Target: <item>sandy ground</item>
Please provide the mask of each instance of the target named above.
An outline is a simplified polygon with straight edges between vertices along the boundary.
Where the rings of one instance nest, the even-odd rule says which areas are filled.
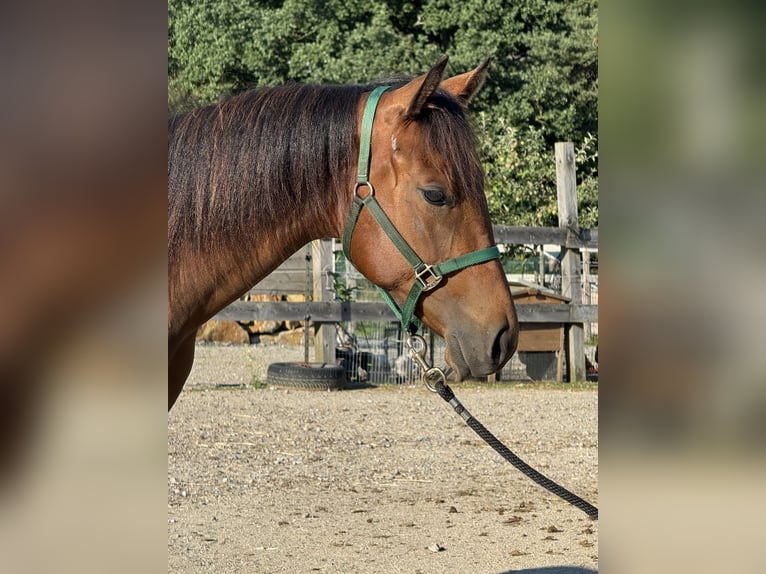
[[[443,401],[422,386],[390,386],[333,392],[254,388],[250,382],[264,379],[269,361],[302,361],[302,347],[198,345],[196,362],[190,380],[168,418],[168,571],[180,573],[326,572],[331,573],[485,573],[586,574],[598,570],[598,523],[530,481],[483,443]],[[598,506],[597,397],[596,390],[563,390],[514,385],[479,388],[475,385],[453,385],[456,394],[479,420],[526,462]]]

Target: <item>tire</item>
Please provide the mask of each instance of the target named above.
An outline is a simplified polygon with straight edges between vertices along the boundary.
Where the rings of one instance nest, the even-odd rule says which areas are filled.
[[[319,363],[283,363],[271,363],[267,370],[267,380],[268,384],[279,387],[285,387],[312,390],[340,390],[345,387],[346,377],[344,367]]]

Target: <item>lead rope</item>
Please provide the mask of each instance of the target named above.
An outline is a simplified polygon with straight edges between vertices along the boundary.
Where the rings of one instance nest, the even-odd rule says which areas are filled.
[[[425,339],[418,335],[411,335],[406,341],[414,360],[421,369],[423,381],[427,388],[440,396],[453,407],[456,412],[463,418],[468,426],[472,429],[490,446],[516,468],[536,483],[584,512],[593,520],[598,520],[598,509],[583,499],[556,483],[527,464],[503,444],[476,419],[471,414],[455,396],[452,390],[446,383],[446,376],[440,368],[429,366],[426,360],[427,346]]]

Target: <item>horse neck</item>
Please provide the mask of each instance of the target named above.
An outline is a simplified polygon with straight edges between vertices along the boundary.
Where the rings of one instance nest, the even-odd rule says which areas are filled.
[[[328,208],[322,215],[307,205],[288,213],[279,224],[269,223],[255,226],[251,233],[242,238],[242,247],[229,252],[229,256],[220,259],[216,276],[227,278],[225,290],[219,280],[216,286],[218,292],[213,305],[219,310],[246,292],[272,272],[283,262],[309,242],[320,238],[338,236],[336,229],[335,218],[330,216],[338,211],[332,201],[316,199]],[[332,197],[328,190],[327,197]]]
[[[194,329],[244,294],[273,271],[289,257],[310,241],[326,237],[339,237],[350,200],[340,199],[337,190],[327,189],[323,199],[316,199],[324,206],[322,213],[308,204],[286,214],[281,222],[254,222],[250,232],[242,235],[236,242],[236,248],[207,249],[188,254],[181,259],[170,272],[170,299],[176,303],[171,310],[170,330],[180,333]]]

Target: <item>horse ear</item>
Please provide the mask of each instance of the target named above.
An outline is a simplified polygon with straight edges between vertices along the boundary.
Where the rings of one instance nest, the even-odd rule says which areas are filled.
[[[435,65],[425,74],[413,80],[408,84],[402,88],[404,90],[403,95],[413,92],[406,114],[407,119],[414,120],[419,116],[424,106],[427,101],[439,87],[443,73],[448,61],[448,55],[443,55]]]
[[[490,61],[488,56],[478,67],[469,72],[444,80],[441,85],[444,90],[456,97],[463,108],[466,108],[469,102],[478,91],[482,85],[487,75]]]

